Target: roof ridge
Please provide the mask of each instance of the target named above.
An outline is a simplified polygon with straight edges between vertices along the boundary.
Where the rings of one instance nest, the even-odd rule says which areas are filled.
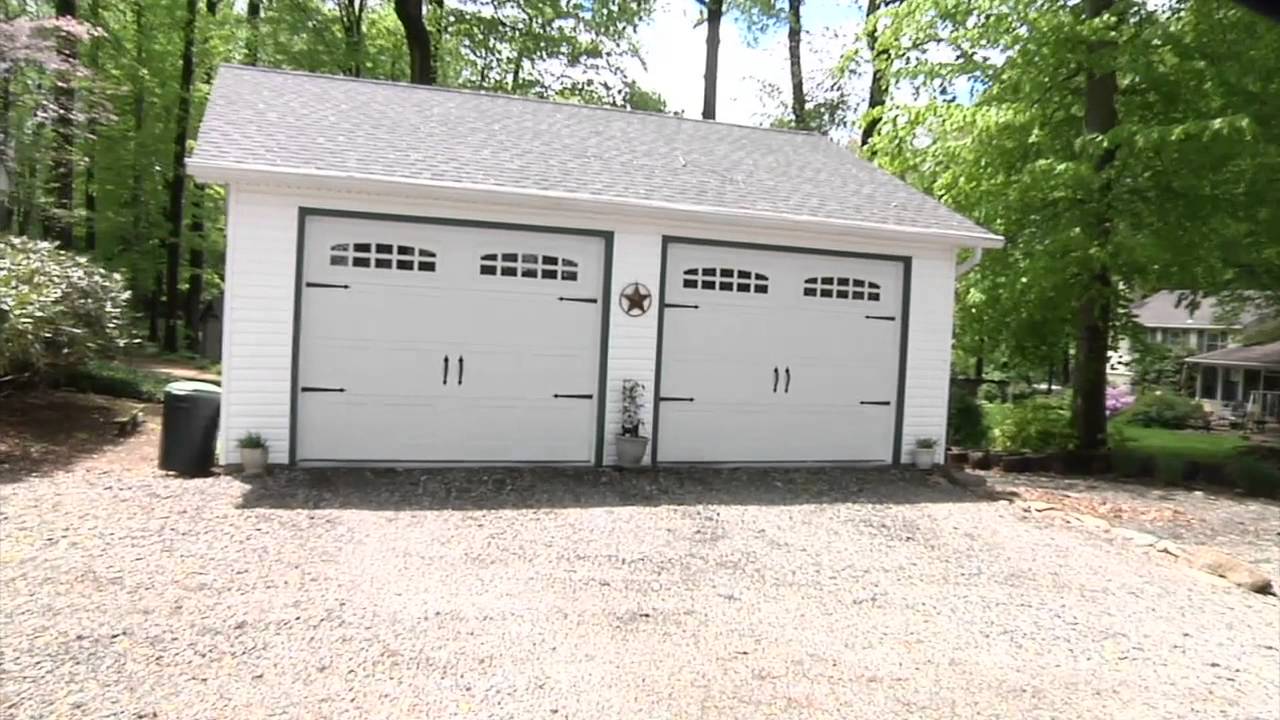
[[[812,130],[770,127],[717,120],[710,120],[660,112],[562,101],[548,98],[541,98],[465,88],[436,85],[421,85],[384,79],[362,78],[281,68],[245,65],[237,63],[221,63],[220,68],[305,77],[323,80],[342,81],[373,85],[382,85],[420,91],[442,92],[552,105],[563,107],[575,107],[589,110],[604,111],[735,128],[782,133],[824,139],[834,144],[833,140],[824,133]]]

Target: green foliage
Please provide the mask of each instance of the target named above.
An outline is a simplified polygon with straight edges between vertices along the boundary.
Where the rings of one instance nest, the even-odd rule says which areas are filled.
[[[953,388],[949,396],[948,417],[948,444],[956,447],[977,449],[987,446],[988,431],[982,407],[971,394],[960,389]]]
[[[1072,446],[1074,436],[1071,424],[1068,400],[1067,396],[1038,396],[1010,404],[1000,418],[992,427],[993,446],[999,450],[1006,451],[1015,450],[1041,452],[1067,449]]]
[[[83,366],[66,370],[54,378],[54,383],[60,387],[88,393],[149,402],[159,402],[163,400],[165,386],[174,380],[169,376],[132,367],[116,362],[93,361]]]
[[[261,434],[257,432],[246,432],[237,442],[237,447],[244,449],[250,449],[267,448],[268,444]]]
[[[1124,422],[1141,427],[1177,429],[1198,427],[1203,424],[1206,414],[1202,406],[1196,401],[1172,392],[1154,391],[1140,395],[1129,410],[1123,414]]]
[[[106,271],[78,255],[57,249],[52,243],[17,237],[0,237],[0,376],[12,373],[31,373],[37,376],[46,376],[70,368],[84,366],[92,359],[109,356],[121,350],[128,340],[126,312],[129,296],[119,275]]]
[[[1130,366],[1133,384],[1140,390],[1167,389],[1177,389],[1180,385],[1184,370],[1184,360],[1188,352],[1178,352],[1166,345],[1138,340],[1132,340],[1132,349]]]
[[[1280,497],[1280,468],[1256,458],[1241,458],[1228,467],[1227,474],[1228,478],[1233,485],[1252,495],[1267,497]]]

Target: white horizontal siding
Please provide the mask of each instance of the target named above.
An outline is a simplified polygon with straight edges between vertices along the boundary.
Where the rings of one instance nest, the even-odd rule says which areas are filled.
[[[621,394],[623,381],[629,378],[640,382],[646,387],[646,404],[642,414],[645,435],[652,432],[653,396],[657,343],[657,318],[660,299],[661,236],[653,232],[617,232],[614,239],[613,286],[610,301],[609,366],[606,378],[605,447],[605,464],[616,464],[616,439],[621,427]],[[643,283],[654,296],[649,312],[639,317],[628,317],[615,297],[632,282]]]
[[[237,186],[229,197],[227,230],[226,315],[223,346],[224,394],[221,435],[224,463],[239,463],[235,440],[249,430],[263,433],[271,445],[273,462],[287,461],[290,430],[291,375],[297,230],[296,221],[299,206],[612,231],[614,235],[612,286],[605,311],[610,312],[604,431],[605,462],[616,461],[614,438],[620,430],[622,380],[637,379],[648,388],[645,433],[652,432],[653,388],[656,360],[662,234],[740,242],[913,256],[913,274],[904,413],[903,459],[907,459],[917,437],[945,437],[953,305],[954,253],[950,249],[831,234],[793,234],[682,223],[659,227],[607,215],[568,214],[551,209],[540,212],[432,201],[417,197],[376,197],[286,188]],[[642,282],[655,294],[651,311],[639,318],[627,317],[618,304],[617,295],[630,282]]]
[[[938,250],[926,253],[918,251],[913,257],[905,393],[904,400],[902,461],[910,461],[916,439],[933,438],[939,441],[936,459],[942,459],[946,436],[954,302],[955,259],[953,251]]]

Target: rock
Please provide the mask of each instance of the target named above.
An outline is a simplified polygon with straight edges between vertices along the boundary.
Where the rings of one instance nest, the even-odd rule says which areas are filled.
[[[1118,527],[1114,527],[1113,533],[1130,541],[1134,544],[1140,547],[1147,547],[1156,545],[1161,540],[1157,536],[1144,532]]]
[[[955,485],[969,489],[976,489],[985,487],[988,484],[985,478],[967,472],[961,468],[949,466],[945,466],[940,469],[943,476],[949,482]]]
[[[1256,593],[1265,594],[1276,594],[1271,577],[1254,566],[1231,556],[1217,549],[1206,547],[1190,548],[1183,561],[1198,570],[1221,577],[1238,586]]]
[[[1157,551],[1166,553],[1175,557],[1182,557],[1187,554],[1182,547],[1168,540],[1159,540],[1153,545],[1153,549]]]
[[[1107,520],[1094,516],[1085,514],[1075,513],[1071,515],[1082,524],[1086,526],[1101,529],[1109,529],[1111,526]]]

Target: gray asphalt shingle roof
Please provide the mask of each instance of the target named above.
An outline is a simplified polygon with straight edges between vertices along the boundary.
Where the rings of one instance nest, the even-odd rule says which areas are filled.
[[[442,182],[534,190],[585,196],[884,225],[993,238],[990,232],[819,134],[776,130],[483,93],[227,65],[220,68],[198,136],[192,163],[255,166],[269,170],[350,174],[398,180]]]
[[[1187,291],[1165,290],[1156,293],[1133,305],[1132,309],[1138,323],[1144,326],[1175,326],[1192,328],[1203,327],[1247,327],[1259,318],[1260,314],[1257,308],[1245,308],[1239,317],[1218,317],[1219,312],[1216,300],[1211,297],[1201,298],[1199,305],[1194,312],[1179,298],[1188,295]]]
[[[1280,368],[1280,341],[1259,345],[1227,348],[1187,358],[1187,362],[1212,364],[1216,363],[1235,364]]]

